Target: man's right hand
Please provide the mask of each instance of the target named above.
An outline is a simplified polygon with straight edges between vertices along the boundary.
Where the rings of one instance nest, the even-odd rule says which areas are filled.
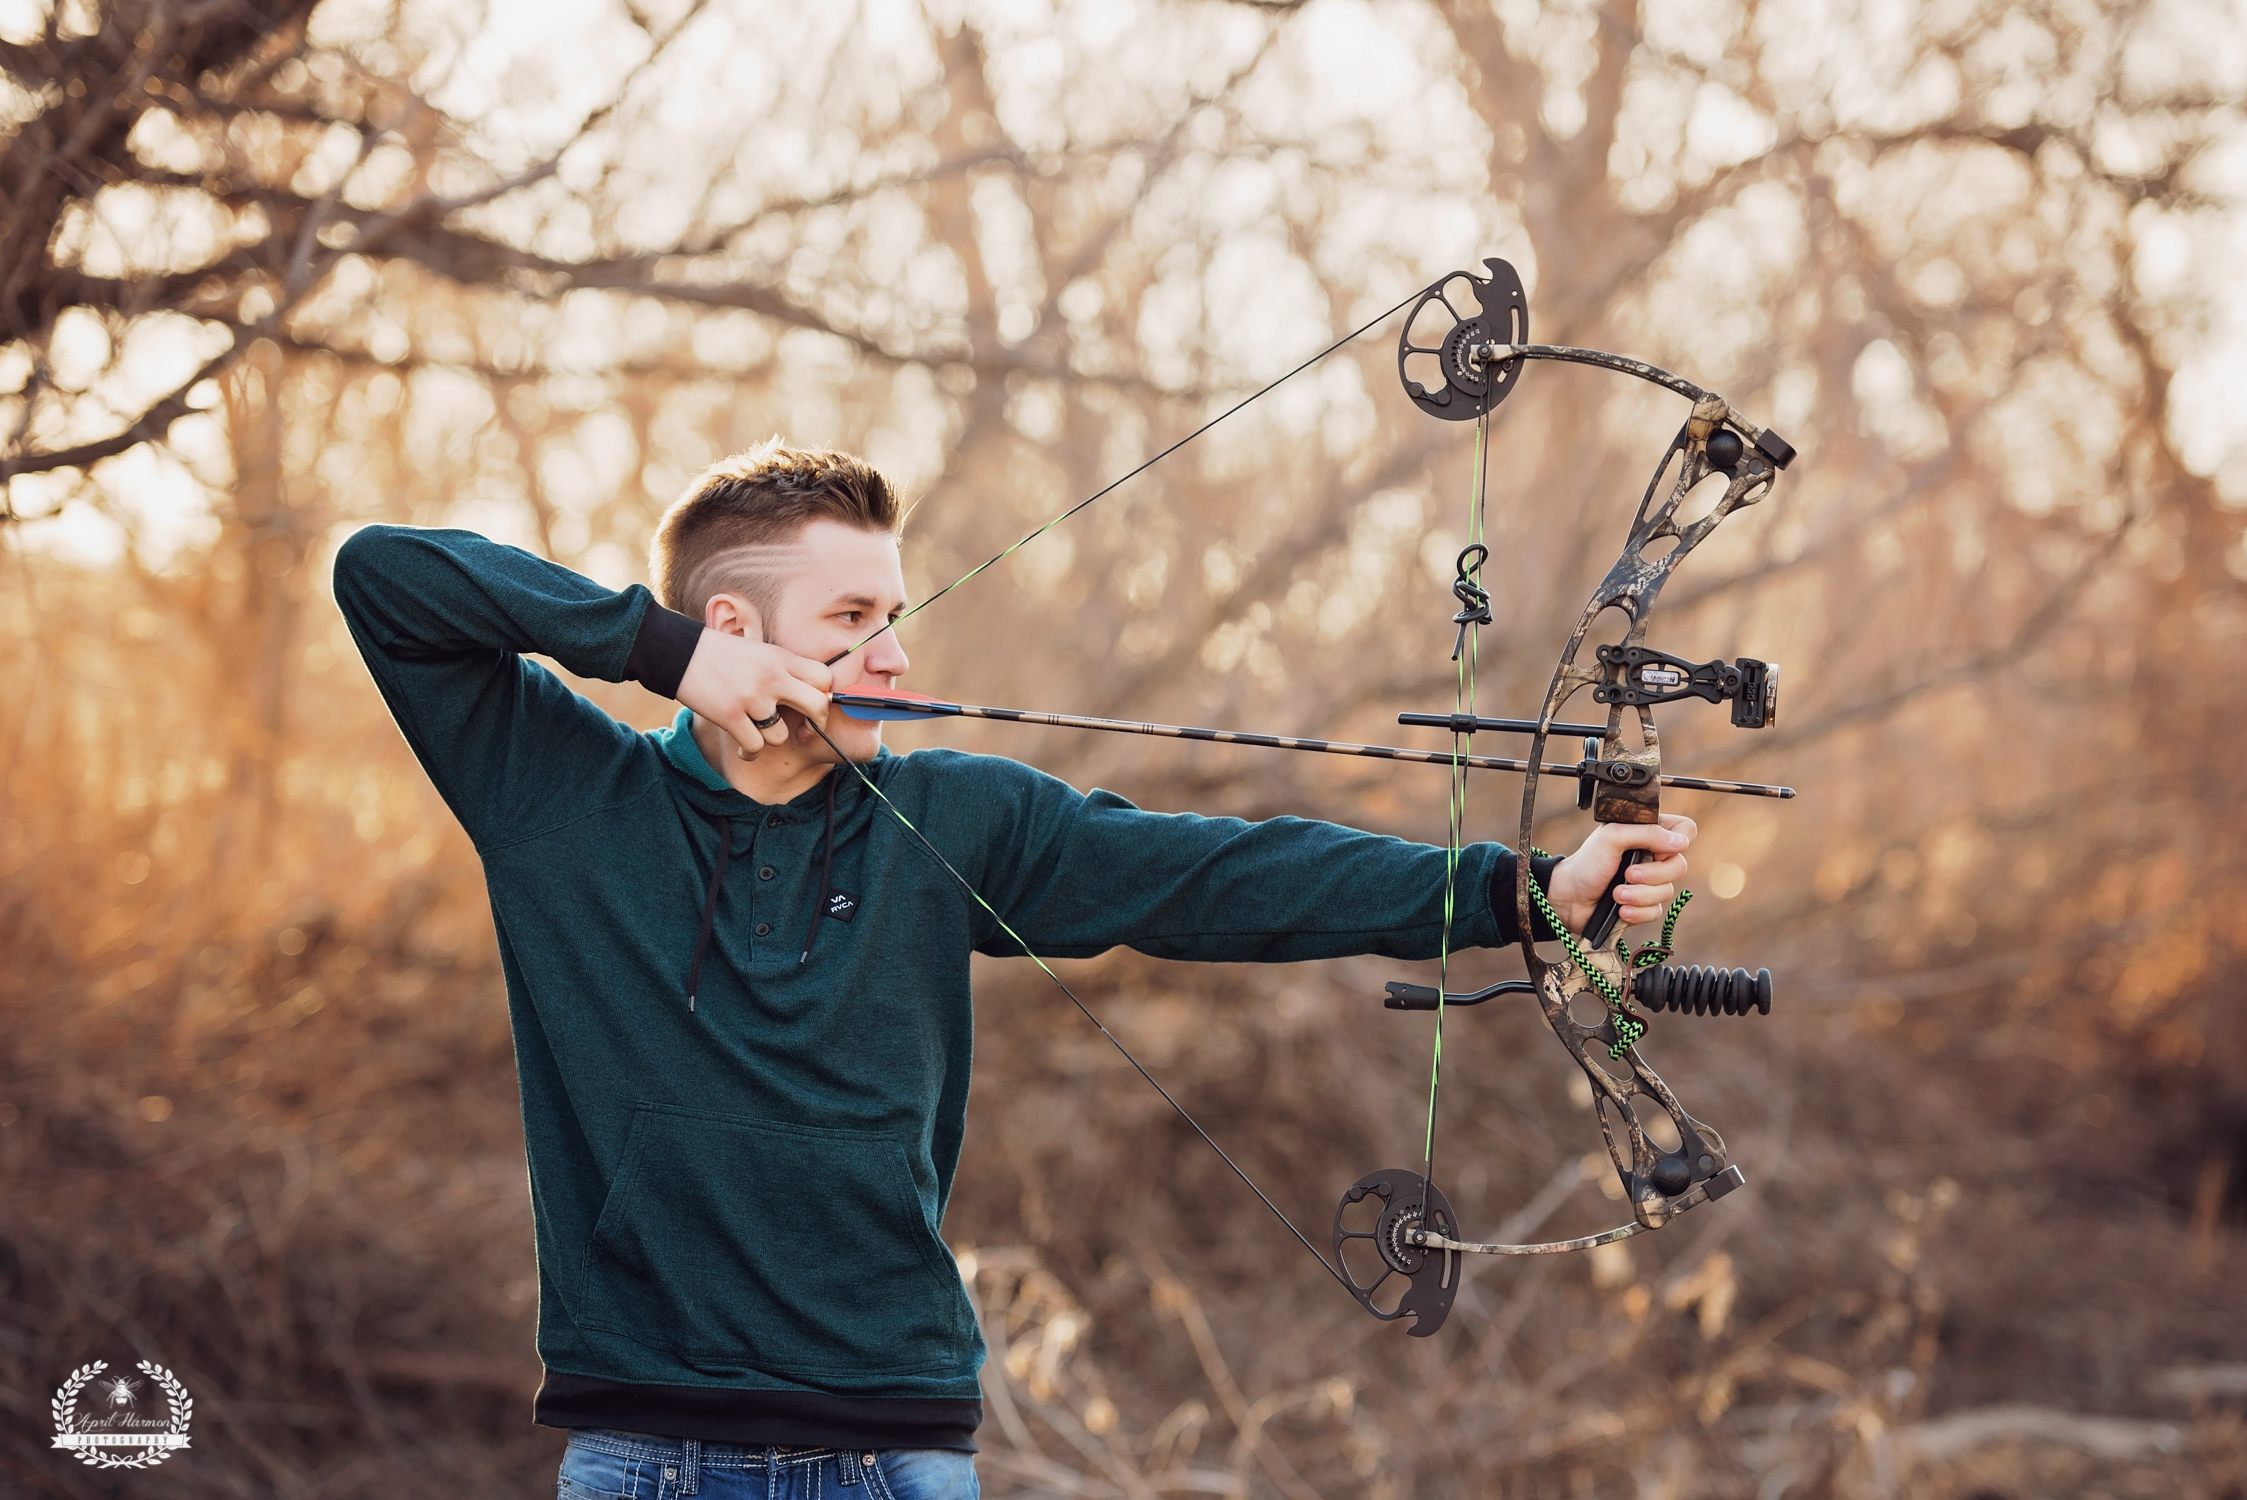
[[[705,628],[680,682],[676,700],[733,738],[745,759],[789,740],[787,724],[778,717],[781,707],[793,708],[823,727],[833,675],[825,664],[747,636]]]

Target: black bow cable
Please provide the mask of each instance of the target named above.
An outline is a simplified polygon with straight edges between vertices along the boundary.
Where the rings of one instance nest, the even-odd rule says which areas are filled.
[[[963,574],[828,661],[828,666],[859,650],[887,630],[891,630],[927,607],[1169,456],[1274,389],[1383,322],[1423,294],[1418,290],[1316,353],[1089,496],[1046,520],[1014,543]]]
[[[892,802],[861,766],[847,757],[818,724],[805,721],[843,764],[849,768],[897,821],[952,879],[1003,930],[1113,1046],[1125,1060],[1171,1107],[1336,1281],[1348,1290],[1351,1284],[1184,1107],[1137,1059],[1073,990],[983,896]]]

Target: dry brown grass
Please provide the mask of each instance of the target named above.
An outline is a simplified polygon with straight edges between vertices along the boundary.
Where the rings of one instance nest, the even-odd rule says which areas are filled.
[[[1653,1481],[1678,1494],[2233,1495],[2243,1437],[2232,1397],[2180,1395],[2173,1371],[2236,1360],[2247,1313],[2224,1102],[2242,1049],[2223,960],[2129,1027],[2092,999],[2174,955],[2176,889],[2154,888],[2132,934],[2094,929],[2084,958],[2043,969],[2032,992],[1965,971],[1924,1000],[1847,1005],[1841,974],[1882,961],[1876,942],[1826,956],[1768,1026],[1676,1027],[1663,1058],[1698,1112],[1729,1124],[1755,1188],[1696,1222],[1608,1257],[1477,1268],[1448,1332],[1425,1346],[1362,1318],[1033,972],[987,967],[972,1135],[950,1222],[988,1313],[995,1375],[984,1475],[992,1490],[1136,1495],[1178,1486],[1295,1494],[1602,1494]],[[165,1494],[333,1496],[418,1492],[465,1481],[488,1493],[534,1493],[549,1483],[561,1435],[529,1426],[533,1265],[504,1010],[472,854],[418,778],[331,620],[313,614],[282,753],[237,734],[225,630],[199,624],[212,587],[40,569],[38,593],[73,606],[10,618],[10,760],[0,898],[8,1024],[0,1051],[0,1390],[10,1430],[0,1484],[24,1496],[127,1493],[43,1448],[47,1390],[86,1358],[158,1357],[198,1398],[196,1448],[161,1471]],[[1212,1128],[1314,1233],[1339,1186],[1410,1139],[1424,1035],[1374,1006],[1381,965],[1195,971],[1120,955],[1072,976]],[[1492,1224],[1594,1143],[1549,1045],[1527,1014],[1456,1016],[1449,1089],[1454,1196],[1469,1224]],[[2032,1417],[1961,1438],[1958,1417],[2013,1406],[2121,1419],[2105,1454],[2055,1442]],[[2094,868],[2059,871],[2046,942],[2064,947],[2100,892]],[[1573,1233],[1617,1214],[1587,1186],[1547,1228]],[[2160,1050],[2186,1024],[2204,1038],[2189,1064]],[[661,705],[613,688],[606,701],[646,721]]]

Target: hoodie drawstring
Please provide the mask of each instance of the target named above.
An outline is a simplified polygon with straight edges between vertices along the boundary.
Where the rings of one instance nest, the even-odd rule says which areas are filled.
[[[699,975],[713,929],[715,912],[730,858],[732,817],[724,815],[716,815],[720,838],[713,874],[707,891],[698,938],[695,947],[687,981],[687,992],[690,1012],[695,1011]]]
[[[695,945],[686,986],[690,1013],[696,1010],[700,974],[714,929],[715,915],[730,859],[733,819],[726,815],[713,815],[721,835],[713,872],[705,897],[699,934]],[[833,857],[836,775],[828,775],[825,798],[825,825],[819,883],[798,961],[799,965],[806,963],[828,901]]]
[[[806,963],[827,904],[831,871],[834,832],[835,788],[840,771],[831,771],[827,778],[825,801],[825,830],[819,887],[807,927],[799,960],[800,966]]]

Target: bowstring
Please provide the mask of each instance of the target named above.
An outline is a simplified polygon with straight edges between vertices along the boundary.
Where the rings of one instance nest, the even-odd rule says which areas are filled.
[[[1457,905],[1457,877],[1463,861],[1468,779],[1466,760],[1472,737],[1454,726],[1452,733],[1442,929],[1439,951],[1439,974],[1424,1147],[1420,1225],[1428,1228],[1429,1196],[1432,1186],[1451,943]],[[1469,492],[1466,545],[1460,561],[1477,552],[1487,562],[1486,517],[1489,414],[1486,410],[1477,417],[1474,459]],[[1455,651],[1456,667],[1454,714],[1475,714],[1479,621],[1468,620],[1462,623],[1461,649]],[[1473,565],[1479,575],[1481,561]]]

